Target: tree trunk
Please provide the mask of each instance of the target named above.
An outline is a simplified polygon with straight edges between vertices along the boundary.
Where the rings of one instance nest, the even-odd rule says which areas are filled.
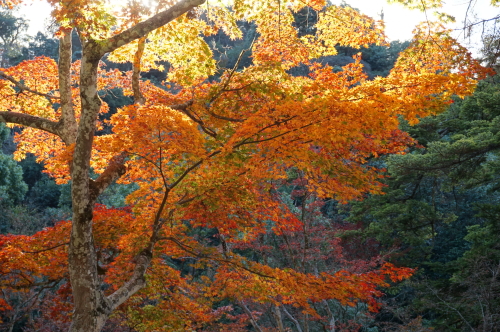
[[[288,311],[285,306],[283,306],[283,310],[289,319],[294,323],[296,327],[298,332],[303,332],[300,324],[297,319],[292,316]]]
[[[94,42],[86,42],[84,46],[80,75],[80,90],[82,109],[82,113],[78,129],[72,167],[72,188],[73,218],[69,254],[69,269],[74,301],[74,313],[70,331],[100,331],[111,312],[111,306],[102,292],[97,270],[97,261],[94,244],[92,228],[93,206],[95,202],[90,191],[90,180],[89,176],[91,152],[97,117],[101,106],[101,102],[97,94],[97,72],[100,55]]]
[[[71,236],[68,257],[70,278],[74,304],[74,311],[69,332],[100,332],[113,310],[145,285],[144,276],[151,260],[153,248],[158,234],[153,234],[149,245],[137,257],[133,277],[107,298],[102,290],[97,268],[98,263],[94,243],[92,227],[93,210],[96,199],[108,185],[125,171],[123,166],[124,156],[119,157],[111,161],[107,169],[95,182],[89,178],[92,148],[97,119],[101,106],[97,88],[97,77],[99,61],[105,54],[146,35],[153,30],[164,25],[195,7],[205,2],[205,0],[183,0],[164,11],[105,41],[83,40],[83,44],[80,74],[81,116],[78,126],[71,170],[73,214]],[[63,103],[63,127],[67,129],[64,120],[71,120],[72,110],[71,100],[62,98]],[[67,77],[60,77],[62,97],[69,90]],[[68,66],[61,57],[60,69]],[[61,46],[68,46],[68,43],[61,40]],[[68,143],[72,143],[70,139],[63,139]],[[68,69],[66,75],[70,75]]]
[[[276,321],[278,327],[278,331],[281,332],[285,332],[285,331],[282,318],[281,311],[279,306],[273,306],[273,315]]]
[[[242,307],[245,312],[249,317],[251,324],[254,328],[256,330],[259,332],[263,332],[262,330],[253,316],[252,313],[249,308],[245,305],[243,301],[239,301],[240,306]]]

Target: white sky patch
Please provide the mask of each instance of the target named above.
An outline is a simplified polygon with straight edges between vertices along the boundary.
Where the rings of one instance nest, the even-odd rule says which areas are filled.
[[[48,22],[47,21],[50,17],[51,10],[51,6],[45,2],[38,1],[28,4],[22,4],[18,9],[18,13],[25,17],[29,22],[28,35],[34,36],[39,31],[45,32],[45,27]]]

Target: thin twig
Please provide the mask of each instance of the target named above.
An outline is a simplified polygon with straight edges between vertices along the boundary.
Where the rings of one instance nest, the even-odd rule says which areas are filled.
[[[64,243],[48,248],[36,251],[21,251],[24,253],[36,254],[47,251],[55,249],[62,246],[69,245],[69,242],[65,242],[67,243]]]
[[[39,92],[30,88],[16,80],[16,79],[2,71],[0,71],[0,77],[1,77],[11,82],[18,88],[22,91],[27,91],[36,95],[42,96],[51,99],[60,99],[60,97],[55,96]]]

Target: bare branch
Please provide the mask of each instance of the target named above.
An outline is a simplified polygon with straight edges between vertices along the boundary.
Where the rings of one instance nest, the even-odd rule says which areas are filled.
[[[43,118],[27,114],[15,112],[6,111],[2,111],[0,114],[0,123],[12,123],[29,127],[42,130],[60,136],[60,132],[59,123]]]
[[[160,220],[159,215],[164,206],[164,202],[155,219],[152,236],[151,235],[148,247],[144,249],[135,257],[134,261],[136,264],[132,277],[121,287],[114,293],[110,295],[106,300],[110,301],[111,311],[123,303],[139,290],[144,287],[146,283],[145,278],[145,274],[153,256],[153,250],[156,243],[160,240],[159,233],[164,222],[172,218],[175,210],[171,210],[167,219],[163,221]],[[168,191],[165,195],[165,200],[168,195]]]
[[[0,71],[0,77],[5,79],[9,81],[15,85],[21,92],[26,91],[31,93],[37,95],[45,97],[49,99],[60,99],[59,97],[39,92],[30,88],[18,81],[16,79],[2,71]]]
[[[114,51],[116,49],[146,35],[152,31],[163,26],[194,8],[204,3],[207,0],[181,0],[168,9],[157,14],[145,21],[139,23],[127,30],[117,35],[112,37],[103,43],[103,47],[101,48],[102,54]]]
[[[271,279],[275,279],[275,277],[268,275],[252,269],[248,267],[246,267],[244,263],[234,261],[229,258],[226,258],[211,256],[207,254],[196,252],[194,248],[188,245],[184,244],[175,238],[173,237],[163,237],[158,239],[158,241],[165,240],[172,241],[181,249],[195,257],[202,259],[208,259],[217,262],[230,265],[239,269],[241,269],[253,274],[266,278]]]
[[[203,163],[204,159],[202,159],[197,162],[185,170],[177,180],[169,186],[169,189],[172,189],[178,185],[184,178],[186,176],[193,170]],[[218,150],[210,154],[206,159],[208,159],[214,156],[219,154],[222,151]]]
[[[216,114],[213,112],[209,111],[209,114],[218,119],[223,120],[229,121],[232,122],[243,122],[247,119],[239,119],[223,116]]]
[[[217,133],[213,130],[205,125],[204,121],[197,115],[193,114],[187,107],[183,108],[179,108],[178,110],[180,110],[190,118],[190,119],[199,124],[200,128],[208,135],[215,138],[217,137]],[[171,106],[170,108],[176,109]]]
[[[234,148],[237,148],[243,145],[259,143],[272,140],[300,130],[310,126],[319,123],[317,122],[315,123],[310,123],[301,127],[286,131],[280,134],[263,139],[250,141],[249,142],[248,138],[239,143],[234,146]]]
[[[243,301],[239,301],[239,305],[243,308],[245,312],[249,317],[252,325],[257,331],[262,332],[263,332],[262,330],[253,316],[251,311],[249,309],[244,303]]]
[[[497,16],[490,18],[482,20],[480,20],[476,22],[468,24],[465,24],[463,28],[458,28],[453,30],[467,30],[473,27],[474,26],[481,24],[483,24],[487,22],[494,21],[498,20],[500,17],[500,15],[497,15]]]
[[[181,104],[172,105],[168,106],[172,109],[180,111],[187,115],[190,119],[199,124],[202,130],[208,135],[215,138],[218,134],[213,130],[205,125],[203,121],[198,116],[194,114],[188,109],[194,102],[193,100],[190,100],[186,102]]]
[[[192,100],[190,100],[184,103],[174,105],[170,105],[169,108],[180,111],[184,111],[185,110],[192,105],[194,101]]]
[[[230,83],[233,76],[236,71],[243,56],[249,49],[244,49],[240,54],[235,64],[229,74],[226,80],[218,92],[212,97],[208,103],[207,110],[210,108],[211,104],[215,101],[225,92],[236,91],[241,90],[251,85],[251,83],[240,88],[234,89],[227,89]],[[224,120],[232,122],[244,122],[246,119],[238,119],[219,115],[209,110],[209,114],[218,119]],[[253,41],[252,44],[253,46]]]
[[[215,100],[219,98],[224,91],[226,91],[227,87],[228,87],[233,76],[236,71],[243,56],[248,50],[249,49],[246,49],[241,51],[239,56],[235,64],[231,70],[226,80],[219,91],[210,99],[209,104],[212,104]],[[252,42],[252,46],[255,40]]]
[[[285,327],[284,329],[283,321],[281,313],[280,307],[276,305],[274,305],[272,309],[271,313],[275,320],[277,324],[279,332],[285,332]]]
[[[185,170],[177,180],[169,186],[169,188],[170,190],[177,186],[189,173],[203,163],[203,160],[200,160]]]
[[[298,331],[298,332],[302,332],[302,329],[299,322],[288,312],[285,306],[283,306],[283,310],[286,315],[295,325]]]
[[[124,164],[125,162],[126,153],[124,152],[119,155],[115,156],[110,162],[108,166],[104,172],[95,181],[91,180],[90,181],[91,200],[95,201],[99,196],[112,182],[116,180],[126,172],[126,169]]]
[[[43,252],[52,250],[58,248],[62,246],[69,245],[69,242],[66,242],[55,246],[44,249],[39,250],[35,251],[21,251],[24,253],[37,254]]]
[[[471,325],[467,319],[465,319],[465,318],[459,310],[451,305],[442,298],[439,295],[438,291],[429,287],[428,287],[431,291],[440,301],[443,305],[456,312],[460,317],[465,324],[469,327],[471,331],[475,332],[476,331]]]
[[[146,283],[145,279],[145,275],[147,268],[148,268],[152,258],[152,251],[145,249],[135,258],[136,265],[132,276],[125,284],[107,298],[110,303],[111,310],[113,310],[123,303],[139,290],[144,287]]]

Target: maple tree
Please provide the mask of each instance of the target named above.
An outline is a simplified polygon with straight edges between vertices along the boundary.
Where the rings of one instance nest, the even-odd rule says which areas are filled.
[[[373,272],[377,273],[381,266],[387,258],[379,253],[379,244],[373,239],[362,239],[349,236],[348,241],[342,238],[359,228],[357,224],[345,223],[344,218],[335,212],[337,204],[332,200],[320,199],[305,189],[306,181],[299,172],[290,175],[294,180],[287,179],[279,189],[281,193],[278,197],[290,210],[287,223],[276,225],[252,241],[230,243],[233,250],[263,264],[292,269],[304,273],[315,275],[322,273],[334,273],[341,270],[359,274]],[[245,301],[244,305],[249,309],[255,310],[255,316],[260,315],[262,319],[254,321],[252,325],[264,329],[273,325],[278,326],[278,331],[285,331],[287,325],[298,331],[315,331],[319,330],[338,331],[354,331],[374,323],[374,317],[363,301],[347,304],[331,299],[324,299],[313,304],[314,315],[285,302],[277,306],[271,303],[262,303]]]
[[[242,304],[248,300],[258,303],[291,304],[309,315],[317,315],[312,304],[333,298],[343,305],[365,302],[375,311],[380,286],[408,277],[413,271],[386,263],[371,271],[351,272],[343,269],[315,274],[293,269],[281,269],[247,259],[223,244],[251,242],[269,227],[288,228],[300,223],[275,196],[275,180],[286,179],[291,168],[303,172],[307,189],[319,198],[329,197],[341,201],[381,192],[380,169],[365,163],[369,157],[402,152],[414,141],[398,128],[399,116],[416,123],[418,118],[444,110],[452,95],[467,96],[487,72],[438,24],[427,23],[418,28],[412,44],[402,54],[387,77],[367,80],[358,55],[338,73],[314,60],[336,53],[336,46],[358,47],[385,44],[382,24],[348,7],[327,6],[325,1],[234,0],[229,8],[224,2],[208,3],[202,0],[158,1],[154,9],[133,0],[118,13],[99,0],[49,0],[59,26],[59,63],[43,56],[0,71],[0,121],[25,128],[16,135],[18,160],[32,152],[58,184],[71,181],[72,218],[31,236],[0,236],[1,287],[10,290],[0,298],[0,311],[13,309],[9,299],[18,296],[34,306],[48,288],[59,290],[49,314],[71,322],[69,331],[100,331],[111,316],[121,314],[129,323],[143,331],[192,329],[219,323],[231,316],[238,322],[229,307],[214,308],[226,298]],[[251,46],[252,64],[241,71],[227,69],[215,80],[217,65],[203,37],[222,30],[231,38],[241,38],[237,20],[254,21],[259,35]],[[98,197],[114,182],[135,184],[137,189],[127,197],[128,208],[113,208],[95,204]],[[98,93],[118,87],[134,98],[134,104],[122,107],[105,124],[98,117],[109,110]],[[307,6],[319,13],[314,33],[298,37],[292,14]],[[161,86],[140,79],[142,72],[159,67],[160,60],[169,62],[168,82]],[[191,279],[182,274],[175,262],[193,260],[192,268],[208,271],[206,275]],[[76,30],[82,42],[82,60],[71,62],[71,31]],[[132,62],[132,72],[108,71],[102,61],[104,57],[114,62]],[[215,230],[222,246],[211,246],[195,232],[198,228]],[[302,64],[309,68],[308,76],[292,76],[289,70]],[[105,125],[111,128],[111,134],[95,135]],[[2,2],[12,6],[23,1],[11,0]]]

